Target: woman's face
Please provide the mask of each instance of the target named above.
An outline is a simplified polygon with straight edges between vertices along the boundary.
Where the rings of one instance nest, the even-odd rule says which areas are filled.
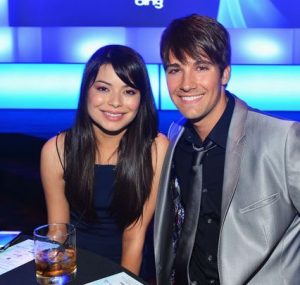
[[[129,86],[120,79],[115,72],[111,64],[105,64],[100,67],[97,75],[95,81],[88,91],[87,107],[89,115],[91,118],[95,127],[106,133],[113,134],[118,134],[124,130],[133,121],[137,114],[140,104],[141,96],[140,91]]]

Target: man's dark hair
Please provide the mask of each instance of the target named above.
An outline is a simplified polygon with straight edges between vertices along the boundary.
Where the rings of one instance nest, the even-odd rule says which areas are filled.
[[[218,65],[222,75],[224,70],[230,64],[231,58],[231,54],[230,39],[228,31],[224,27],[224,26],[212,18],[195,14],[192,15],[176,19],[171,22],[164,31],[161,38],[160,47],[160,52],[161,58],[165,67],[169,62],[170,52],[181,62],[185,62],[187,55],[195,59],[208,59],[213,63]]]

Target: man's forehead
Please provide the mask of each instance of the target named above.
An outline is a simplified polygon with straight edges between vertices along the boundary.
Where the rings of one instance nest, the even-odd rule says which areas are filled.
[[[182,53],[180,58],[176,57],[174,53],[170,51],[169,56],[169,64],[186,64],[203,63],[212,64],[212,62],[208,56],[204,53],[198,53],[196,57],[189,54],[185,52]]]

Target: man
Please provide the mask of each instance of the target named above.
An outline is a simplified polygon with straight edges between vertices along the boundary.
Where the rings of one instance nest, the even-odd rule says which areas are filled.
[[[185,118],[173,124],[169,131],[170,145],[166,158],[162,175],[156,208],[154,234],[157,277],[158,285],[175,284],[179,285],[192,284],[204,285],[209,284],[236,285],[246,284],[275,285],[300,285],[300,124],[291,121],[278,119],[252,109],[244,102],[227,91],[226,86],[230,77],[230,42],[228,33],[222,25],[213,19],[197,15],[192,15],[187,17],[176,19],[164,31],[161,41],[161,56],[165,67],[168,89],[173,102]]]

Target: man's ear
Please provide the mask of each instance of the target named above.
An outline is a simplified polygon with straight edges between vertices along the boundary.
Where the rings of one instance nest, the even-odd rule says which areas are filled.
[[[222,85],[226,86],[228,84],[231,74],[231,66],[228,65],[224,70],[223,72],[222,79]]]

